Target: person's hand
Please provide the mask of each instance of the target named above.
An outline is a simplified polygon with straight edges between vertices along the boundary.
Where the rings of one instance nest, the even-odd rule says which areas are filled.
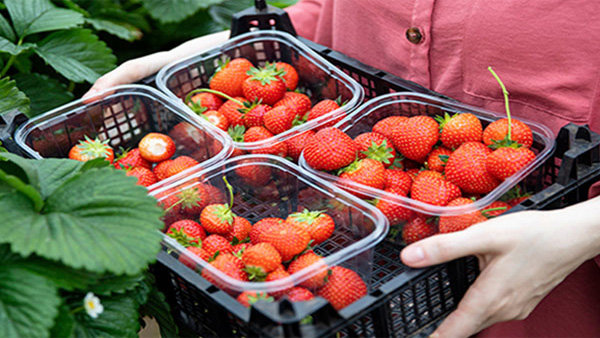
[[[439,337],[468,337],[497,322],[526,318],[543,298],[557,285],[582,263],[600,253],[600,236],[599,221],[596,214],[600,198],[570,208],[556,211],[527,211],[502,216],[473,226],[460,232],[437,235],[408,246],[400,253],[404,263],[412,267],[423,267],[438,264],[469,255],[475,255],[479,260],[481,274],[468,290],[455,311],[448,316],[432,336]]]
[[[209,49],[226,41],[229,36],[229,30],[216,33],[204,36],[188,41],[181,45],[167,52],[160,52],[134,59],[125,62],[115,69],[105,74],[96,80],[92,87],[84,95],[84,97],[92,96],[99,92],[114,86],[136,82],[159,71],[163,67],[172,62],[186,57],[203,50]]]

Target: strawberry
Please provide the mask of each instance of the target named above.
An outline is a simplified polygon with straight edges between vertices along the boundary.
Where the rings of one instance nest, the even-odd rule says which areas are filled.
[[[168,159],[174,155],[176,148],[175,144],[172,139],[168,136],[160,133],[149,133],[142,138],[138,144],[138,148],[142,157],[147,161],[155,163],[163,161]]]
[[[272,244],[279,252],[283,261],[285,262],[291,260],[296,255],[300,253],[306,249],[310,241],[310,234],[303,228],[299,226],[285,222],[281,223],[275,224],[264,230],[260,237],[260,241]]]
[[[228,61],[218,67],[210,80],[209,85],[210,89],[222,92],[230,96],[243,96],[243,91],[242,87],[245,80],[248,76],[247,73],[253,66],[251,62],[242,58],[238,58]]]
[[[482,214],[487,218],[491,218],[496,217],[511,209],[512,207],[509,203],[502,201],[494,201],[482,210]]]
[[[309,233],[314,245],[317,245],[323,242],[331,236],[335,229],[335,224],[333,219],[328,215],[319,211],[310,211],[306,209],[302,212],[297,212],[289,215],[286,220],[289,224],[294,224],[302,227]]]
[[[404,241],[407,245],[418,241],[425,238],[432,236],[436,234],[438,230],[436,225],[432,218],[423,217],[417,216],[404,225],[402,232],[402,237]]]
[[[233,248],[229,241],[220,235],[212,234],[205,238],[202,242],[202,248],[208,253],[210,257],[213,257],[218,251],[220,255],[231,253],[233,252]]]
[[[203,113],[207,111],[216,110],[224,103],[219,96],[213,93],[201,92],[196,94],[192,93],[189,93],[186,98],[189,97],[189,100],[186,100],[187,105],[190,106],[195,113],[199,114]]]
[[[205,250],[201,248],[194,246],[190,246],[185,249],[188,251],[188,254],[196,256],[205,261],[208,262],[211,258]],[[181,254],[179,257],[179,261],[188,267],[194,270],[195,270],[196,266],[196,263],[185,255]]]
[[[384,189],[392,189],[396,191],[402,191],[406,196],[410,191],[412,184],[413,180],[409,174],[401,170],[391,169],[386,169],[384,172]]]
[[[243,113],[246,108],[245,104],[249,101],[242,97],[237,96],[233,97],[224,103],[217,111],[222,114],[226,116],[229,123],[230,127],[234,127],[238,125],[244,125]]]
[[[194,159],[187,156],[179,156],[172,161],[168,166],[167,170],[167,176],[170,177],[178,174],[184,171],[197,165],[199,163]]]
[[[508,128],[509,120],[506,118],[502,118],[491,123],[483,130],[483,143],[486,145],[493,145],[497,141],[501,141],[508,137]],[[511,139],[526,148],[530,148],[533,143],[533,135],[531,129],[524,123],[515,119],[511,119]]]
[[[306,145],[304,151],[304,157],[308,165],[317,170],[337,170],[350,164],[356,159],[357,153],[357,145],[347,134],[336,128],[325,128],[317,132]]]
[[[432,118],[428,116],[414,116],[405,121],[393,129],[391,140],[398,151],[407,158],[422,162],[437,142],[439,137],[439,127],[436,121]]]
[[[296,117],[295,112],[291,109],[285,106],[279,106],[275,107],[264,114],[263,119],[265,127],[274,134],[279,134],[285,132],[293,127],[294,120]]]
[[[284,141],[287,146],[287,156],[291,158],[293,162],[298,162],[300,156],[305,146],[309,141],[315,134],[314,130],[309,130],[302,133]]]
[[[415,180],[416,180],[423,177],[433,177],[445,180],[445,179],[442,173],[436,171],[430,170],[420,170],[415,178]]]
[[[211,262],[209,264],[226,275],[234,279],[241,281],[248,281],[247,273],[243,270],[244,266],[242,261],[238,258],[230,254],[225,254],[221,253]],[[214,285],[222,289],[227,290],[227,285],[221,282],[207,269],[203,269],[201,274],[203,278],[210,282]]]
[[[493,151],[486,159],[486,167],[488,172],[493,176],[502,181],[518,172],[528,164],[535,159],[535,153],[527,148],[521,147],[517,148],[509,147],[502,147]]]
[[[439,121],[440,135],[440,139],[445,147],[451,149],[455,149],[466,142],[481,142],[482,136],[482,126],[480,120],[475,115],[468,113],[460,113],[456,114],[451,117],[447,112],[445,115],[436,117],[436,121]]]
[[[303,118],[306,114],[311,108],[311,102],[310,98],[306,95],[301,93],[291,92],[286,92],[281,100],[274,104],[273,108],[281,106],[285,106],[294,112],[294,115]]]
[[[284,220],[280,218],[263,218],[254,224],[250,232],[249,236],[252,244],[257,244],[262,242],[262,234],[271,228],[276,225],[284,222]]]
[[[113,164],[117,169],[127,169],[137,167],[142,167],[148,169],[152,169],[152,165],[153,164],[141,157],[139,149],[135,148],[129,151],[125,151],[117,158]]]
[[[254,187],[261,187],[267,185],[271,179],[272,170],[270,166],[252,164],[251,165],[252,161],[244,160],[246,161],[240,161],[238,166],[235,167],[235,173],[242,179],[244,183],[248,184]]]
[[[269,243],[262,242],[264,243],[259,243],[248,248],[244,251],[241,258],[245,265],[245,270],[249,275],[249,280],[264,280],[268,273],[276,269],[281,264],[282,260],[281,256],[277,250]]]
[[[379,121],[373,126],[372,131],[379,134],[383,135],[389,139],[393,138],[393,131],[400,126],[400,125],[408,120],[408,117],[404,116],[390,116]]]
[[[252,127],[247,130],[244,136],[244,142],[248,143],[262,141],[270,138],[274,136],[271,132],[262,126]],[[272,145],[251,150],[251,154],[270,154],[282,157],[285,157],[287,154],[287,147],[286,143],[282,142],[277,142]]]
[[[268,105],[264,104],[255,104],[244,110],[243,121],[245,126],[249,128],[252,127],[259,127],[264,125],[264,116],[268,111],[272,109],[272,107]]]
[[[335,100],[326,99],[321,101],[314,105],[308,113],[307,116],[308,121],[316,119],[321,117],[334,111],[335,110],[340,108],[340,106]],[[345,117],[345,114],[342,114],[341,116],[332,121],[325,123],[320,123],[319,126],[314,130],[320,130],[326,128],[332,127],[334,125],[339,121]]]
[[[466,142],[451,154],[446,165],[445,171],[447,180],[460,187],[463,192],[471,194],[485,194],[490,192],[500,184],[498,180],[489,174],[486,168],[486,159],[492,150],[483,144],[478,142]]]
[[[233,230],[234,217],[236,216],[232,211],[233,204],[234,200],[233,189],[224,176],[223,179],[230,195],[230,200],[229,204],[210,204],[203,209],[200,215],[200,221],[205,230],[210,233],[219,234],[227,234]]]
[[[195,185],[179,191],[175,195],[179,200],[180,212],[183,212],[194,217],[197,217],[209,203],[210,199],[210,196],[206,190],[203,185]]]
[[[445,166],[449,157],[452,153],[452,151],[444,147],[438,147],[431,151],[427,158],[426,163],[426,167],[434,171],[438,172],[443,173],[445,169]]]
[[[412,210],[405,207],[400,204],[384,198],[374,200],[374,206],[380,210],[389,221],[390,225],[395,225],[406,221],[412,218],[414,213]],[[406,197],[407,195],[404,191],[400,191],[393,189],[384,189],[385,192],[394,194],[399,196]]]
[[[232,253],[237,257],[241,257],[241,256],[245,250],[251,246],[253,244],[245,242],[247,243],[240,243],[232,246]]]
[[[201,145],[205,138],[205,133],[196,127],[189,123],[185,122],[180,122],[173,127],[169,132],[168,135],[176,146],[176,150],[190,151],[196,148]]]
[[[314,294],[307,289],[300,287],[295,287],[288,291],[287,296],[290,301],[295,302],[312,300],[314,298]]]
[[[316,254],[311,250],[301,255],[289,264],[287,272],[292,275],[299,271],[300,271],[311,266],[316,271],[318,271],[318,273],[311,277],[299,283],[299,285],[308,289],[316,289],[324,285],[328,274],[327,265],[324,263],[323,258]]]
[[[505,201],[511,206],[513,207],[519,204],[530,197],[531,197],[531,193],[527,192],[523,192],[521,186],[517,185],[508,191],[502,198]]]
[[[275,66],[277,70],[283,70],[282,75],[284,81],[287,89],[291,91],[295,90],[297,86],[299,78],[298,74],[295,68],[289,64],[284,62],[275,62]]]
[[[136,167],[126,172],[126,175],[135,177],[138,179],[137,184],[146,187],[150,186],[158,182],[158,181],[156,177],[153,172],[148,169],[141,167]]]
[[[393,164],[396,153],[390,140],[386,137],[380,134],[370,132],[372,133],[364,133],[356,137],[354,140],[358,147],[358,157],[361,159],[368,158],[380,161],[386,168]]]
[[[154,168],[153,171],[159,181],[168,178],[168,166],[174,161],[169,159],[158,163]]]
[[[485,221],[487,219],[479,210],[475,210],[472,212],[467,212],[459,215],[453,216],[441,216],[439,220],[439,229],[440,233],[446,233],[458,231],[463,230],[471,226],[471,225]],[[456,206],[467,205],[475,202],[471,199],[461,197],[456,199],[455,199],[448,204],[448,206]]]
[[[196,222],[192,220],[180,220],[170,225],[167,231],[167,235],[177,240],[181,244],[186,247],[192,244],[197,244],[201,241],[206,238],[206,234],[204,230],[201,225]]]
[[[100,141],[97,137],[93,141],[89,137],[85,136],[85,141],[81,141],[76,145],[71,148],[69,154],[69,159],[85,162],[97,158],[104,158],[108,161],[112,163],[114,159],[114,152],[112,148],[108,145],[109,140]]]
[[[229,136],[232,138],[233,142],[237,142],[239,143],[244,142],[244,138],[246,130],[246,128],[242,125],[237,125],[235,126],[230,126],[227,131]],[[234,154],[237,149],[240,152],[237,154],[234,155],[236,156],[240,156],[244,154],[244,151],[240,149],[236,148],[234,151]]]
[[[376,189],[383,189],[385,182],[385,169],[382,163],[372,159],[366,158],[354,162],[341,170],[343,170],[339,177],[343,179],[347,179]]]
[[[250,307],[253,304],[260,300],[268,302],[272,302],[274,301],[273,297],[269,296],[268,294],[264,292],[250,291],[244,291],[237,297],[237,301],[246,307]]]
[[[227,131],[229,127],[229,121],[226,115],[223,114],[223,113],[216,110],[210,110],[205,112],[200,115],[202,117],[215,126],[220,129],[224,131]]]
[[[260,68],[251,68],[248,72],[249,77],[244,81],[242,87],[244,96],[251,101],[260,100],[265,104],[269,105],[273,105],[283,97],[286,91],[286,85],[282,76],[285,71],[281,69],[277,69],[275,64],[267,62],[265,66]]]
[[[234,237],[238,242],[245,240],[249,235],[252,229],[252,224],[245,218],[237,216],[234,216],[234,220],[233,224],[232,231],[228,233],[223,237],[230,241],[234,241]]]
[[[411,169],[407,169],[406,172],[411,178],[414,184],[414,181],[417,177],[421,170],[422,169],[417,168],[413,168]]]
[[[461,196],[461,192],[459,188],[452,183],[436,177],[426,176],[415,179],[411,189],[411,195],[412,199],[426,203],[439,206],[445,206],[454,199]]]
[[[265,282],[268,282],[283,279],[289,277],[290,275],[283,267],[283,265],[279,265],[281,266],[279,267],[268,274],[265,279]],[[283,289],[279,291],[271,291],[271,295],[277,299],[281,298],[281,297],[289,292],[294,285],[290,283],[288,288]]]
[[[367,286],[357,273],[351,270],[337,266],[332,268],[331,267],[331,272],[326,283],[322,288],[318,290],[317,296],[318,295],[326,299],[336,310],[340,310],[363,297],[367,295]]]

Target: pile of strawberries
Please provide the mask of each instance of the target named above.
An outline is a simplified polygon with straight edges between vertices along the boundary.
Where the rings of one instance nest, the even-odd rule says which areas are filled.
[[[259,299],[270,300],[286,296],[293,301],[308,300],[313,298],[315,294],[326,298],[336,309],[340,309],[366,295],[367,288],[360,276],[353,271],[342,267],[327,267],[320,256],[312,250],[331,236],[335,229],[335,223],[331,216],[319,211],[311,211],[307,209],[288,215],[286,219],[271,217],[261,219],[254,224],[245,218],[235,214],[232,209],[234,199],[231,185],[225,180],[231,195],[230,203],[222,203],[224,196],[217,187],[197,181],[193,181],[165,192],[159,202],[165,211],[166,233],[175,239],[187,249],[189,255],[195,255],[226,275],[239,281],[266,282],[282,279],[311,266],[321,272],[296,285],[290,282],[289,287],[268,294],[251,291],[246,291],[237,297],[245,306]],[[207,269],[202,269],[202,276],[221,289],[233,293],[230,287]],[[198,268],[193,260],[184,255],[180,255],[179,260],[192,269]]]
[[[209,85],[210,89],[196,89],[188,94],[185,101],[195,112],[222,130],[227,131],[235,142],[256,142],[268,139],[307,121],[313,120],[340,108],[340,102],[328,99],[324,99],[313,106],[311,100],[308,96],[297,91],[299,77],[295,67],[283,62],[267,63],[262,67],[256,67],[245,58],[236,58],[221,65],[212,76]],[[270,154],[291,158],[293,161],[297,161],[307,139],[314,134],[314,131],[308,131],[293,138],[251,151],[251,153]],[[234,157],[244,153],[241,149],[235,149]],[[334,121],[319,126],[322,128],[333,125]]]
[[[455,206],[471,204],[477,199],[495,189],[500,183],[520,170],[535,158],[535,153],[530,148],[533,142],[532,132],[528,126],[520,121],[508,118],[496,120],[483,129],[481,121],[471,113],[460,113],[453,116],[446,114],[435,119],[428,116],[393,116],[382,119],[373,126],[371,131],[352,138],[337,128],[325,128],[316,133],[306,145],[303,155],[307,165],[316,170],[327,171],[340,177],[380,191],[406,197],[435,206]],[[403,237],[406,242],[410,243],[438,232],[444,233],[462,230],[469,226],[500,214],[510,208],[510,204],[498,200],[481,211],[476,211],[457,216],[443,216],[435,220],[383,198],[375,198],[374,205],[384,213],[392,224],[404,224]],[[373,194],[368,195],[350,191],[362,198],[374,198]]]

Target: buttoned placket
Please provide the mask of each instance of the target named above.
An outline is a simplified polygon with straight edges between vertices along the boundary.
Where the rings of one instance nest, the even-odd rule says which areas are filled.
[[[435,2],[435,0],[415,0],[411,20],[411,26],[405,31],[407,48],[410,48],[409,71],[409,79],[426,87],[430,87],[431,81],[429,63],[429,52],[431,44],[431,23]]]

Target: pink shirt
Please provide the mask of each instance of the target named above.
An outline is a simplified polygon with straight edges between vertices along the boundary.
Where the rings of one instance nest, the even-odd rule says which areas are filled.
[[[513,114],[543,123],[556,133],[565,123],[589,124],[594,131],[600,132],[600,2],[587,0],[556,0],[534,1],[510,0],[302,0],[297,4],[287,9],[298,34],[368,64],[417,83],[465,103],[500,112],[505,111],[501,89],[486,68],[492,65],[510,91],[511,110]],[[600,336],[600,268],[589,260],[574,272],[545,298],[527,320],[497,324],[479,335],[487,336]]]

